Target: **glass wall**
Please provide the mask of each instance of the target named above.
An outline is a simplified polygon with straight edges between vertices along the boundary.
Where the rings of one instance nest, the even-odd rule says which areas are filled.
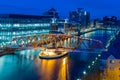
[[[10,18],[0,18],[0,47],[3,47],[7,44],[5,43],[10,43],[12,40],[12,38],[23,36],[30,36],[38,34],[48,34],[50,29],[50,23],[44,20],[44,21],[36,19],[16,19],[12,18],[14,19]]]

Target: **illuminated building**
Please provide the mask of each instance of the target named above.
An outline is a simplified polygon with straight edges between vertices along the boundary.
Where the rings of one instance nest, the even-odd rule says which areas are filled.
[[[117,26],[117,17],[116,16],[112,16],[110,17],[107,16],[103,17],[103,19],[104,27],[111,26],[109,27]]]
[[[4,43],[7,43],[12,40],[12,38],[23,36],[33,35],[38,34],[45,34],[49,33],[50,27],[50,22],[52,17],[50,16],[45,15],[41,16],[28,15],[14,14],[1,14],[0,17],[0,45],[2,45],[2,46],[6,44]]]
[[[101,28],[99,27],[103,27],[104,23],[103,25],[103,20],[96,18],[98,19],[94,19],[93,25],[95,26],[93,27]]]
[[[120,59],[119,55],[115,56],[116,55],[110,55],[107,60],[107,64],[106,75],[107,73],[106,78],[108,80],[120,80]]]
[[[26,36],[30,36],[38,34],[48,34],[52,32],[58,31],[58,25],[57,23],[62,24],[63,27],[64,25],[65,20],[60,23],[60,18],[59,20],[58,12],[53,8],[49,9],[51,10],[46,11],[43,15],[39,16],[35,15],[31,15],[15,14],[0,14],[0,47],[2,47],[6,45],[6,43],[10,43],[13,38]],[[59,29],[60,31],[61,29],[61,28]]]
[[[83,10],[83,8],[78,8],[77,11],[74,11],[70,12],[69,17],[70,21],[76,22],[80,24],[81,27],[87,27],[90,23],[90,13],[86,11]]]
[[[103,75],[102,77],[107,80],[120,80],[120,55],[118,54],[110,54],[106,53],[106,55],[105,55],[103,60],[102,58],[102,65],[104,65],[104,69],[103,67],[104,70]]]

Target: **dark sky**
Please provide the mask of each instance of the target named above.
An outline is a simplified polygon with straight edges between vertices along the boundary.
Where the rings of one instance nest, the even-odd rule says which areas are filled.
[[[31,14],[40,15],[45,11],[46,11],[51,8],[54,7],[59,13],[61,17],[68,17],[68,15],[69,11],[76,10],[76,8],[83,8],[91,13],[91,17],[93,18],[100,17],[107,15],[109,16],[114,15],[120,18],[120,0],[0,0],[0,13],[12,13],[27,14]]]

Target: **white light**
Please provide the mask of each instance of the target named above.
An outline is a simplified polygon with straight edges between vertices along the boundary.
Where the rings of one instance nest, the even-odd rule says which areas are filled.
[[[17,33],[13,32],[13,36],[14,35]]]
[[[40,24],[34,24],[34,26],[40,26]]]
[[[90,68],[90,66],[87,67]]]
[[[12,25],[10,24],[6,24],[7,27],[10,27]]]
[[[15,27],[19,27],[21,25],[19,24],[14,24]]]
[[[0,24],[0,27],[2,27],[2,24]]]
[[[84,76],[86,73],[86,71],[83,71]]]
[[[65,23],[68,23],[68,19],[65,19]]]
[[[96,62],[93,61],[92,63],[94,64]]]
[[[98,56],[100,57],[102,55],[99,54]]]
[[[52,18],[52,23],[55,23],[56,22],[56,18]]]

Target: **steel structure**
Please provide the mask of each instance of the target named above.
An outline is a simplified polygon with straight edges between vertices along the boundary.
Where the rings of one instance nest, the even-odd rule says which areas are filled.
[[[46,49],[53,49],[60,50],[58,49],[62,48],[62,50],[68,51],[70,52],[75,50],[76,52],[81,51],[90,51],[101,50],[105,49],[105,47],[102,43],[101,41],[92,39],[77,37],[79,36],[74,36],[62,34],[42,34],[38,35],[30,36],[23,37],[13,38],[12,43],[8,44],[7,47],[9,48],[13,48],[13,49],[15,48],[24,50],[22,49],[36,48],[34,49],[38,48],[43,50]]]

